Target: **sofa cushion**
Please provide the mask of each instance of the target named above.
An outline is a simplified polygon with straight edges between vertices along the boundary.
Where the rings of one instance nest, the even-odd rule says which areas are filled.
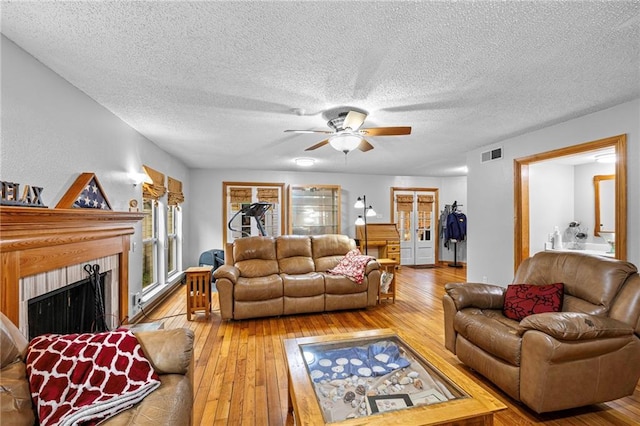
[[[508,286],[504,296],[504,303],[503,312],[505,316],[514,320],[519,321],[528,316],[534,314],[548,312],[558,312],[562,308],[563,294],[563,283],[556,283],[547,285],[513,284]]]
[[[134,332],[135,335],[149,361],[158,374],[187,374],[193,355],[194,332],[191,329],[183,328],[163,330],[145,331]]]
[[[252,278],[239,277],[233,289],[234,293],[234,299],[237,301],[259,301],[277,298],[283,296],[283,287],[282,278],[276,274]]]
[[[500,310],[484,310],[476,308],[466,308],[457,312],[454,318],[454,327],[456,331],[470,342],[481,348],[488,353],[505,361],[514,366],[519,366],[521,358],[521,340],[519,323],[504,316]]]
[[[350,294],[368,292],[368,286],[363,284],[358,284],[354,282],[348,278],[342,275],[336,275],[324,274],[325,280],[325,288],[326,294]]]
[[[189,376],[180,374],[165,374],[160,376],[161,385],[153,392],[146,397],[144,401],[117,415],[100,424],[102,426],[160,425],[190,426],[191,422],[193,394]]]
[[[285,235],[277,238],[276,243],[277,256],[280,272],[287,274],[304,274],[314,271],[315,267],[312,256],[311,240],[309,236],[293,235]]]
[[[633,264],[615,259],[574,252],[561,253],[548,251],[544,251],[524,260],[519,267],[514,278],[514,283],[547,284],[562,282],[564,286],[564,294],[573,296],[595,306],[588,308],[584,306],[580,307],[580,311],[603,314],[607,313],[616,295],[628,277],[638,271]],[[574,308],[566,307],[562,310],[571,310]]]
[[[323,295],[325,292],[324,278],[322,274],[314,272],[306,274],[296,275],[280,274],[283,281],[283,291],[285,296],[292,297],[306,297],[319,295]]]
[[[255,277],[259,277],[278,273],[278,264],[276,258],[275,238],[271,237],[256,236],[237,239],[234,243],[233,248],[233,257],[236,267],[239,269],[241,276],[250,278]]]
[[[355,242],[346,235],[336,234],[328,234],[324,235],[317,235],[311,236],[313,258],[315,265],[315,271],[320,272],[325,272],[336,266],[346,253],[355,248]]]

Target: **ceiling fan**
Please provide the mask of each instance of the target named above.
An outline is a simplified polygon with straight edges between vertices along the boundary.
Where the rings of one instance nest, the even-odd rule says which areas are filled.
[[[374,148],[364,137],[367,136],[386,136],[407,135],[411,134],[411,127],[407,126],[397,127],[360,128],[363,124],[367,116],[365,112],[351,108],[345,111],[338,111],[336,117],[328,120],[327,125],[333,130],[285,130],[285,132],[306,133],[317,133],[330,134],[330,137],[307,148],[305,151],[312,151],[325,145],[330,144],[333,148],[346,154],[357,148],[364,152],[368,151]]]

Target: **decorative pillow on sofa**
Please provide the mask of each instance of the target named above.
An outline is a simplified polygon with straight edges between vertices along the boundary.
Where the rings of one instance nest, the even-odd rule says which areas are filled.
[[[358,249],[353,249],[346,254],[338,264],[337,266],[327,271],[332,274],[343,275],[360,285],[363,281],[367,263],[374,257],[366,255],[362,255]]]
[[[503,314],[507,317],[519,321],[530,315],[547,312],[559,312],[562,306],[564,285],[560,283],[544,285],[518,284],[508,285],[504,298]]]
[[[160,385],[159,377],[145,356],[137,339],[129,330],[120,329],[109,332],[62,335],[47,334],[36,337],[29,344],[26,360],[29,382],[40,425],[73,425],[81,423],[95,424],[99,421],[110,417],[132,406],[140,401]]]

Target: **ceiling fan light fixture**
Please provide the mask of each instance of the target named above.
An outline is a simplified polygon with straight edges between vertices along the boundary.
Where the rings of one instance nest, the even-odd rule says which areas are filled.
[[[329,138],[329,144],[335,149],[341,152],[347,153],[355,149],[359,146],[363,139],[361,135],[350,133],[339,133]]]

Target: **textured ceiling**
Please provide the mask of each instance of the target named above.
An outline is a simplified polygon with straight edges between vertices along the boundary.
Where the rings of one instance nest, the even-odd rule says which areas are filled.
[[[2,1],[1,30],[3,34],[159,146],[194,168],[243,168],[273,170],[298,170],[292,158],[309,156],[318,160],[312,171],[436,176],[456,175],[465,162],[465,151],[640,97],[640,1],[423,2],[217,2],[126,2],[22,2]],[[304,149],[324,139],[323,135],[283,133],[285,129],[328,129],[323,111],[341,106],[354,106],[370,113],[363,127],[412,125],[411,136],[370,137],[374,150],[345,155],[327,146],[306,154]]]

